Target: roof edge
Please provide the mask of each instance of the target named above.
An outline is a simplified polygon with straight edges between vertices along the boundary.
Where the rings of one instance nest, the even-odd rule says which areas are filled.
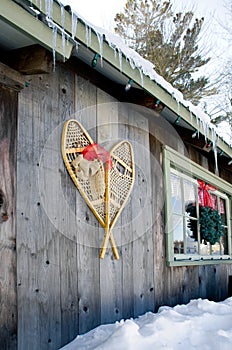
[[[212,123],[208,122],[193,112],[174,96],[156,81],[151,80],[149,76],[145,75],[139,67],[133,66],[122,53],[117,53],[122,56],[117,59],[115,57],[115,48],[107,42],[103,32],[98,32],[97,28],[86,22],[73,11],[69,12],[61,2],[56,0],[50,0],[50,6],[48,10],[47,0],[40,1],[38,6],[38,0],[25,1],[25,3],[30,3],[36,9],[43,13],[47,20],[50,24],[51,28],[47,25],[34,18],[31,14],[27,13],[27,20],[31,18],[32,23],[29,23],[27,27],[23,26],[22,30],[29,35],[35,37],[38,41],[38,35],[32,27],[36,22],[44,27],[47,27],[46,34],[43,32],[40,39],[41,43],[52,51],[54,51],[54,47],[52,35],[53,30],[56,26],[60,32],[65,31],[68,37],[69,48],[68,53],[64,56],[68,59],[71,55],[71,48],[82,44],[94,53],[98,53],[101,57],[101,59],[107,61],[110,65],[135,82],[146,91],[153,96],[158,99],[178,116],[186,122],[195,130],[197,130],[217,147],[230,158],[232,158],[232,148],[218,133],[216,128]],[[10,3],[19,8],[21,7],[12,0],[1,0],[0,9],[8,7]],[[59,43],[55,49],[60,55],[63,55],[62,37],[59,33],[58,37]],[[19,16],[15,15],[12,23],[19,28],[22,24]],[[89,30],[91,31],[91,41],[88,40]],[[5,15],[0,10],[2,18]],[[45,40],[45,36],[50,38]]]

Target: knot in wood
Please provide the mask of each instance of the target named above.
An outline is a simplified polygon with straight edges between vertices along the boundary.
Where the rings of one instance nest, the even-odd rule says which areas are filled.
[[[4,193],[0,190],[0,223],[2,223],[8,220],[7,208],[6,201]]]

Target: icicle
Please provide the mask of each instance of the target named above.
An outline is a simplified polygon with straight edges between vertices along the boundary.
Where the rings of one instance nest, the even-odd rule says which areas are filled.
[[[196,115],[197,128],[199,131],[200,127],[200,120]]]
[[[64,5],[62,4],[60,4],[61,12],[61,23],[62,29],[64,29],[65,23],[65,16]]]
[[[72,38],[74,39],[76,34],[77,26],[78,18],[76,14],[74,14],[76,13],[72,11]]]
[[[75,45],[76,53],[78,53],[79,46],[78,42],[75,42]]]
[[[212,145],[214,154],[215,164],[215,173],[217,176],[219,172],[218,171],[218,166],[217,151],[217,135],[215,129],[213,129],[215,128],[211,129],[212,139]]]
[[[53,54],[53,71],[55,71],[56,59],[56,48],[57,32],[57,28],[54,24],[53,29],[52,38]]]
[[[91,46],[91,27],[86,24],[85,23],[86,35],[86,43],[87,47]]]
[[[193,116],[192,111],[190,109],[190,118],[192,124]]]
[[[138,68],[139,70],[141,80],[141,84],[143,88],[144,86],[144,77],[143,72],[141,68]]]
[[[45,0],[45,4],[46,14],[49,19],[52,19],[53,17],[53,0]]]
[[[85,22],[85,42],[87,47],[89,47],[90,43],[89,45],[89,27]]]
[[[114,56],[116,62],[117,56],[117,51],[116,47],[113,48],[114,52]]]
[[[122,73],[122,52],[120,48],[118,48],[119,62],[120,73],[121,71]]]
[[[129,62],[132,69],[135,69],[136,67],[136,65],[133,59],[129,57],[128,58]]]
[[[208,125],[205,120],[201,120],[202,127],[205,138],[206,142],[207,141],[208,135]]]
[[[65,62],[66,52],[66,37],[65,32],[66,31],[62,30],[62,50],[63,58],[63,62]]]
[[[89,44],[91,47],[92,39],[92,30],[90,26],[89,28]]]
[[[175,100],[177,101],[177,114],[179,118],[180,115],[180,104],[179,100]]]
[[[86,42],[86,46],[89,47],[89,28],[87,24],[85,24],[86,38],[85,37]]]
[[[103,36],[104,38],[103,34],[101,34],[97,32],[96,33],[98,39],[99,47],[100,58],[101,64],[101,68],[103,65]]]

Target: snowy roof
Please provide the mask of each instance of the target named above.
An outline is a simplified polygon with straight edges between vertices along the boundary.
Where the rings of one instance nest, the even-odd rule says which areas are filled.
[[[210,117],[198,107],[194,106],[191,102],[184,100],[182,93],[176,89],[162,77],[156,73],[154,65],[150,62],[142,57],[132,49],[127,46],[120,37],[94,25],[87,21],[72,9],[67,10],[63,2],[67,3],[69,0],[30,0],[30,12],[34,11],[34,15],[43,20],[52,30],[52,43],[50,43],[50,47],[53,52],[54,61],[58,50],[58,37],[62,39],[62,48],[59,47],[59,53],[63,51],[63,56],[68,59],[67,48],[71,41],[78,57],[78,47],[82,46],[92,52],[97,52],[101,58],[102,69],[101,73],[104,74],[104,63],[108,61],[115,70],[113,74],[118,74],[118,69],[125,76],[132,78],[136,83],[162,102],[171,110],[190,125],[193,129],[198,131],[213,143],[214,151],[217,147],[231,158],[232,156],[232,148],[228,140],[222,137],[215,125],[210,122]],[[110,58],[107,55],[110,49],[113,53]],[[136,73],[137,81],[133,77]],[[24,7],[28,6],[26,0]],[[24,4],[24,0],[20,1]],[[39,17],[40,14],[44,15]],[[159,97],[160,92],[161,98]]]
[[[184,106],[189,112],[191,122],[193,115],[196,119],[197,129],[201,131],[206,138],[210,137],[214,148],[215,148],[220,137],[231,149],[230,141],[223,135],[219,131],[215,125],[211,123],[210,118],[200,107],[193,105],[190,101],[186,101],[183,97],[183,95],[180,91],[176,89],[161,76],[156,72],[153,64],[139,55],[136,51],[128,47],[118,35],[113,34],[106,30],[98,27],[86,20],[72,9],[71,8],[72,18],[72,38],[78,37],[78,31],[77,26],[80,21],[86,26],[86,45],[90,47],[91,39],[91,35],[92,31],[96,34],[99,45],[99,51],[101,58],[104,58],[103,42],[107,42],[110,48],[114,49],[114,55],[119,57],[118,58],[120,69],[122,72],[122,57],[124,56],[133,70],[138,69],[140,74],[141,82],[141,86],[144,87],[144,77],[149,77],[150,80],[154,82],[169,94],[171,95],[173,99],[177,102],[178,110],[180,105]],[[64,5],[60,0],[56,0],[62,8]],[[50,3],[54,0],[44,0]],[[211,134],[211,137],[208,135]],[[165,101],[163,101],[165,105]]]
[[[104,39],[112,49],[118,54],[118,58],[121,66],[121,55],[123,55],[129,63],[133,69],[138,69],[141,73],[141,84],[143,85],[143,75],[147,76],[154,81],[173,96],[177,101],[177,102],[181,103],[193,113],[197,115],[200,119],[207,123],[210,123],[210,118],[207,114],[203,112],[201,108],[195,106],[189,101],[184,100],[183,95],[180,91],[176,89],[168,82],[161,76],[155,71],[155,67],[153,63],[144,58],[140,55],[133,49],[126,45],[122,38],[117,35],[110,32],[105,29],[96,26],[91,23],[83,18],[83,17],[73,10],[72,11],[72,19],[73,23],[72,28],[76,30],[77,26],[78,20],[81,20],[86,26],[86,31],[93,30],[97,36],[99,41],[99,48],[100,54],[103,58],[104,54],[102,44]],[[73,39],[75,37],[75,33],[73,31],[72,35]],[[60,4],[60,6],[65,6],[58,0],[57,0]],[[90,40],[87,38],[87,47]],[[216,126],[211,123],[213,128]]]

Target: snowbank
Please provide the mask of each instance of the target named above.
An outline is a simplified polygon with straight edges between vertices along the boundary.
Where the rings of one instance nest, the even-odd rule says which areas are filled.
[[[199,299],[190,301],[188,305],[178,305],[172,308],[165,306],[161,307],[157,314],[149,312],[137,319],[123,320],[114,324],[102,325],[91,331],[83,335],[78,336],[74,341],[62,348],[62,350],[90,350],[94,349],[105,350],[158,350],[162,349],[169,350],[191,350],[195,349],[206,350],[232,350],[232,297],[217,303],[212,301]]]

